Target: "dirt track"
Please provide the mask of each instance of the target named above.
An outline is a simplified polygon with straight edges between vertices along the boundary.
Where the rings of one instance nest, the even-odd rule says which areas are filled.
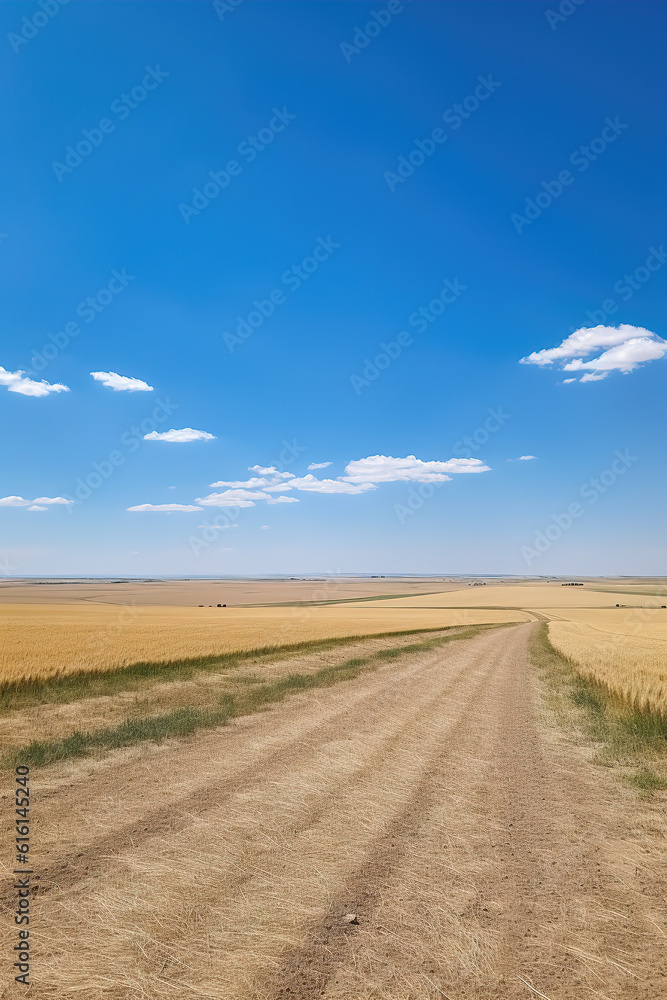
[[[422,655],[403,658],[331,688],[315,690],[222,729],[181,742],[143,747],[42,772],[35,778],[35,861],[43,885],[34,907],[33,997],[123,1000],[191,997],[238,1000],[368,1000],[381,997],[393,1000],[512,1000],[516,998],[656,1000],[667,993],[665,890],[667,886],[664,797],[642,801],[543,719],[526,648],[533,624],[489,632]],[[3,996],[25,996],[25,989],[9,987]],[[345,922],[348,913],[357,913],[358,924]]]

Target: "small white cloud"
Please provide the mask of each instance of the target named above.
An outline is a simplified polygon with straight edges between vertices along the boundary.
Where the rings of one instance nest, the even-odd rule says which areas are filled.
[[[214,493],[202,498],[197,498],[196,502],[206,506],[227,506],[234,505],[240,502],[260,500],[267,500],[268,496],[265,492],[242,489],[231,489],[218,493]]]
[[[176,443],[186,443],[199,440],[214,440],[215,436],[205,431],[197,430],[190,428],[183,428],[181,429],[173,429],[163,432],[152,431],[144,436],[144,440],[151,440],[155,441],[159,440]]]
[[[579,357],[564,366],[565,371],[575,371],[586,369],[607,374],[613,370],[618,370],[626,374],[632,371],[642,363],[661,358],[667,351],[667,341],[652,339],[655,335],[630,338],[622,344],[615,346],[604,352],[598,357],[589,361],[582,361]]]
[[[269,505],[287,503],[297,503],[302,502],[294,497],[280,496],[275,498],[267,500],[267,504]]]
[[[523,456],[519,456],[518,461],[526,461],[535,460],[537,456],[531,455],[521,455]]]
[[[603,380],[613,369],[628,374],[643,364],[663,357],[667,352],[667,341],[647,329],[626,324],[615,327],[601,325],[576,330],[557,347],[534,352],[519,361],[524,364],[550,365],[554,362],[561,362],[563,371],[589,370],[595,374],[583,376],[579,381],[586,382]],[[581,360],[601,348],[606,348],[599,356],[588,361]]]
[[[567,384],[576,382],[578,380],[575,378],[567,378],[562,381],[562,384]]]
[[[115,391],[153,391],[153,387],[149,385],[144,381],[135,377],[122,376],[114,372],[100,372],[90,372],[94,379],[101,382],[105,386],[111,388]]]
[[[269,526],[267,525],[262,525],[260,530],[270,530]]]
[[[333,463],[329,461],[328,462],[318,463],[312,463],[306,468],[310,471],[321,469],[331,466]]]
[[[26,508],[30,511],[44,511],[48,510],[48,507],[34,504]]]
[[[273,480],[262,477],[256,477],[242,481],[218,481],[210,484],[211,487],[226,487],[234,489],[256,489],[263,488],[271,484]]]
[[[0,498],[0,506],[25,507],[34,507],[37,509],[47,509],[42,505],[58,505],[62,504],[66,505],[74,503],[74,501],[61,497],[50,498],[48,497],[39,497],[32,500],[24,499],[19,496],[9,496],[4,498]]]
[[[172,490],[178,488],[175,486],[169,486],[168,489]]]
[[[389,456],[376,455],[350,462],[345,469],[346,475],[340,478],[352,483],[375,483],[401,481],[430,482],[444,482],[452,477],[448,474],[473,473],[491,471],[480,459],[455,458],[444,461],[423,461],[412,455],[402,458],[396,458]]]
[[[310,492],[317,492],[327,494],[359,494],[376,488],[372,483],[355,484],[338,480],[333,480],[329,479],[319,480],[311,474],[309,474],[303,477],[294,479],[290,481],[290,487],[298,490]]]
[[[177,512],[187,512],[198,511],[202,509],[201,507],[192,505],[168,504],[160,504],[156,505],[150,504],[142,504],[127,508],[127,511],[136,512],[156,511]]]
[[[43,397],[53,392],[57,393],[70,391],[68,387],[59,383],[51,384],[44,380],[37,382],[25,376],[25,372],[22,370],[11,372],[0,366],[0,385],[6,386],[10,392],[16,392],[24,395],[36,397]]]
[[[276,479],[285,479],[294,478],[293,474],[288,472],[280,472],[274,467],[263,467],[257,465],[249,467],[249,471],[254,472],[258,475],[263,476],[270,476]]]

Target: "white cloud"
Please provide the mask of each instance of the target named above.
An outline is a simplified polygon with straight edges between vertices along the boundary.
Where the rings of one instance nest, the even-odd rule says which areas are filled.
[[[215,436],[205,431],[197,430],[190,428],[183,428],[181,429],[173,429],[163,432],[152,431],[144,436],[144,440],[159,440],[177,443],[185,443],[200,440],[214,440]]]
[[[168,504],[160,504],[156,505],[150,504],[142,504],[127,508],[127,511],[135,512],[156,511],[160,511],[173,512],[177,511],[184,512],[189,512],[201,510],[201,507],[192,505]]]
[[[249,468],[249,471],[254,472],[262,476],[270,476],[275,479],[285,479],[294,478],[293,474],[288,472],[280,472],[274,467],[263,467],[256,465]]]
[[[521,359],[520,363],[544,366],[560,361],[563,371],[575,371],[588,370],[596,374],[584,374],[580,381],[585,382],[603,380],[613,369],[628,374],[644,363],[661,358],[667,351],[667,341],[647,329],[626,324],[615,327],[600,325],[589,328],[580,328],[564,339],[559,346],[535,352]],[[587,361],[581,360],[601,348],[606,348],[598,357]],[[575,379],[568,379],[563,382],[571,382]]]
[[[297,498],[284,496],[280,496],[275,498],[267,500],[267,504],[272,505],[272,504],[289,503],[297,503],[301,502]]]
[[[267,525],[262,525],[260,530],[270,530],[270,527]]]
[[[48,510],[48,507],[34,504],[26,508],[30,511],[44,511]]]
[[[330,462],[316,463],[312,463],[307,467],[308,471],[312,471],[328,467],[334,463]]]
[[[267,500],[268,496],[265,492],[242,489],[231,489],[218,493],[214,493],[202,498],[197,498],[196,502],[206,506],[227,506],[234,505],[240,502],[260,500]]]
[[[613,370],[618,370],[624,373],[630,373],[642,363],[660,358],[667,352],[667,341],[653,339],[654,335],[633,337],[623,343],[615,346],[604,352],[597,358],[585,362],[578,358],[563,366],[565,371],[576,371],[582,369],[609,372]]]
[[[153,387],[149,385],[144,381],[133,377],[122,376],[114,372],[100,372],[90,372],[94,379],[101,382],[106,386],[116,391],[153,391]]]
[[[568,378],[563,380],[562,384],[566,384],[573,383],[577,381],[577,379],[573,377],[574,378]]]
[[[478,459],[455,458],[445,461],[423,461],[412,455],[402,458],[394,458],[390,456],[375,455],[362,459],[352,461],[346,466],[344,480],[353,483],[373,483],[403,481],[430,482],[444,482],[452,477],[448,474],[471,473],[490,471],[488,466]]]
[[[70,391],[68,387],[59,383],[51,384],[44,380],[37,382],[25,376],[25,372],[22,370],[11,372],[0,366],[0,385],[7,386],[9,392],[16,392],[24,395],[36,397],[42,397],[54,392],[66,392]]]
[[[246,489],[269,488],[273,491],[285,490],[291,488],[282,481],[295,478],[293,474],[287,472],[279,473],[275,468],[271,467],[267,468],[258,466],[249,467],[249,471],[260,473],[260,475],[243,481],[218,481],[210,484],[211,487],[248,488]]]
[[[531,455],[521,455],[523,456],[519,456],[518,461],[526,461],[535,460],[537,456]]]
[[[359,485],[346,482],[339,479],[335,480],[328,479],[320,480],[316,479],[311,473],[303,477],[291,480],[289,486],[295,489],[308,492],[317,492],[327,494],[359,494],[376,488],[372,483],[364,483]]]
[[[0,506],[25,507],[35,506],[39,509],[46,509],[41,505],[56,505],[63,504],[67,505],[75,502],[62,497],[48,498],[50,497],[39,497],[32,500],[24,499],[19,496],[9,496],[4,498],[0,498]]]

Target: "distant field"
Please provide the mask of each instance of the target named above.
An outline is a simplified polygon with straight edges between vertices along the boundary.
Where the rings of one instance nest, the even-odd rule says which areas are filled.
[[[94,670],[109,670],[139,662],[164,662],[349,636],[466,625],[527,621],[536,616],[550,619],[550,640],[582,674],[602,684],[611,693],[634,706],[667,713],[667,609],[665,581],[588,581],[578,587],[562,586],[560,581],[499,583],[474,586],[465,581],[401,578],[322,580],[192,581],[13,583],[0,586],[0,623],[3,632],[0,683]],[[218,602],[227,608],[207,607]]]
[[[387,607],[439,608],[464,607],[510,607],[532,609],[553,608],[612,607],[617,603],[636,604],[657,607],[667,603],[667,599],[656,596],[639,596],[635,593],[627,591],[619,584],[617,590],[601,591],[588,586],[578,587],[563,586],[558,583],[521,584],[468,586],[459,589],[402,598],[390,598],[383,604]]]
[[[339,637],[476,624],[528,621],[531,617],[519,611],[415,609],[386,608],[383,600],[366,604],[307,607],[211,608],[156,606],[121,607],[105,604],[37,604],[0,606],[0,622],[3,638],[0,660],[0,683],[49,677],[83,671],[112,669],[138,662],[169,661]]]
[[[326,578],[310,578],[265,580],[169,580],[112,582],[90,580],[57,582],[9,581],[0,583],[0,604],[53,604],[104,603],[134,605],[149,605],[194,606],[224,603],[229,606],[299,602],[313,602],[361,599],[376,596],[414,594],[460,588],[462,583],[430,578],[350,578],[333,576]]]

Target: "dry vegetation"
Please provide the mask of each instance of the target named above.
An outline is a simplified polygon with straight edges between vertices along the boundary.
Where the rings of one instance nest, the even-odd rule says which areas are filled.
[[[550,621],[549,636],[554,647],[568,659],[579,673],[602,687],[610,697],[638,711],[648,711],[667,716],[667,610],[631,609],[615,609],[611,610],[590,609],[569,611],[567,620]]]
[[[452,625],[528,621],[531,616],[513,611],[414,609],[386,608],[384,600],[355,606],[343,605],[304,607],[215,608],[128,606],[94,604],[60,605],[0,605],[3,640],[0,661],[0,681],[5,684],[88,671],[110,670],[139,662],[166,662],[345,636],[443,628]]]

